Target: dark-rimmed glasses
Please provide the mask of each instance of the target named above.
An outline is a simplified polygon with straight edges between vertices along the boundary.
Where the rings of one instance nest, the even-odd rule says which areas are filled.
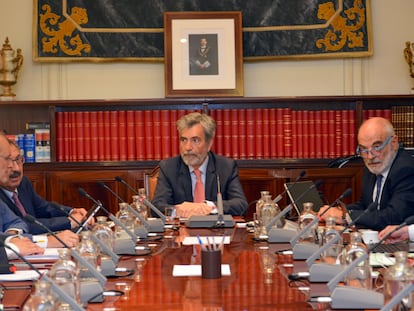
[[[372,156],[378,156],[383,149],[387,146],[394,136],[395,135],[391,135],[380,145],[375,146],[375,145],[368,149],[366,148],[361,148],[358,144],[356,151],[356,153],[362,157],[368,157],[369,152]]]

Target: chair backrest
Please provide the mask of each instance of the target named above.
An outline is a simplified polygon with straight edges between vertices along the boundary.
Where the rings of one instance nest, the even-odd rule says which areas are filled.
[[[157,165],[149,174],[147,173],[144,174],[144,180],[147,198],[151,202],[154,196],[158,177],[160,168]]]

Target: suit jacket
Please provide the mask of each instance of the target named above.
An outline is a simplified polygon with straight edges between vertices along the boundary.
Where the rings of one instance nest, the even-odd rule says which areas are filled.
[[[414,158],[401,148],[393,162],[388,175],[383,186],[380,202],[380,210],[376,209],[368,212],[359,219],[355,224],[376,230],[381,230],[388,225],[393,225],[401,224],[408,217],[414,215]],[[362,194],[359,201],[347,206],[351,213],[351,218],[354,219],[364,211],[373,201],[372,195],[376,180],[376,175],[373,174],[365,167],[363,175],[362,186]]]
[[[238,215],[245,215],[248,205],[239,179],[237,166],[236,162],[232,159],[217,155],[209,151],[209,159],[206,173],[205,190],[205,196],[206,200],[216,202],[217,200],[217,175],[219,175],[222,195],[223,199],[223,210],[225,214]],[[160,161],[160,170],[154,196],[152,203],[163,212],[165,207],[182,203],[185,201],[193,202],[193,198],[190,171],[188,166],[182,161],[181,156],[171,158]]]
[[[14,214],[3,201],[0,200],[0,232],[4,232],[12,228],[19,229],[26,233],[29,231],[27,224],[19,217]]]
[[[71,225],[67,215],[56,207],[52,206],[57,203],[48,202],[36,193],[29,179],[24,176],[20,184],[17,189],[19,199],[21,202],[27,213],[34,217],[41,222],[51,230],[54,231],[59,231],[67,229],[71,230]],[[23,216],[17,207],[4,191],[0,190],[0,199],[4,201],[14,213],[16,215],[20,217]],[[40,226],[32,223],[28,223],[29,229],[29,233],[34,234],[46,233],[46,230]],[[71,212],[71,207],[63,206],[67,213]]]

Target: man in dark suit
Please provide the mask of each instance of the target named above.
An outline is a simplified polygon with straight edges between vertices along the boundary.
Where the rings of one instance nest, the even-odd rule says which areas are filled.
[[[210,151],[213,144],[216,126],[215,122],[209,115],[197,113],[191,113],[179,119],[177,123],[180,145],[180,156],[162,160],[159,165],[160,170],[153,200],[153,204],[162,211],[168,206],[175,206],[176,216],[187,217],[194,215],[206,215],[217,212],[216,208],[218,188],[218,178],[220,183],[221,192],[223,199],[223,210],[225,214],[238,215],[244,215],[248,206],[239,178],[237,165],[234,160],[217,155]]]
[[[72,218],[81,222],[86,213],[86,209],[73,209],[70,207],[62,205],[60,209],[57,203],[49,202],[36,193],[31,183],[23,174],[24,157],[20,155],[20,149],[13,141],[9,141],[11,157],[13,160],[13,166],[6,180],[0,180],[0,199],[4,201],[17,216],[24,217],[23,213],[30,214],[51,230],[56,231],[69,230],[74,228],[78,225]],[[40,234],[45,232],[45,229],[36,224],[28,223],[30,234]],[[18,197],[20,202],[24,208],[24,211],[20,210],[12,196],[14,192],[18,193]],[[71,218],[67,216],[71,212]]]
[[[371,209],[359,218],[355,224],[376,230],[382,230],[388,225],[394,225],[402,223],[408,217],[414,215],[414,158],[399,146],[398,138],[391,123],[387,119],[376,117],[367,120],[362,124],[358,132],[358,142],[357,153],[363,158],[365,165],[362,183],[362,194],[359,201],[347,206],[349,213],[350,219],[355,219],[369,207]],[[342,218],[342,212],[335,208],[331,208],[324,216],[324,218],[331,216],[338,218]],[[324,211],[326,207],[321,209],[320,214]]]

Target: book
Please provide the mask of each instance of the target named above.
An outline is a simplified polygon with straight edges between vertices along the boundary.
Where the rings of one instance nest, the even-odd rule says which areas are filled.
[[[284,157],[291,158],[292,156],[292,116],[290,108],[282,108],[282,113],[283,113],[282,117],[283,123],[283,139],[284,153]]]
[[[64,125],[65,127],[64,120],[64,112],[56,112],[55,116],[56,124],[56,159],[59,163],[60,162],[64,161],[64,156],[65,152],[64,147]]]
[[[91,152],[92,148],[91,144],[92,144],[91,132],[90,113],[89,111],[84,111],[82,112],[83,116],[83,142],[84,148],[83,146],[84,154],[84,161],[91,161],[92,157],[92,153]]]
[[[247,141],[246,128],[246,110],[244,109],[238,109],[238,136],[239,158],[241,159],[245,159],[247,158],[246,139]]]
[[[31,133],[26,133],[28,134],[24,134],[24,145],[23,145],[25,161],[27,163],[34,163],[35,161],[35,134]]]
[[[251,109],[250,108],[246,109],[246,139],[247,137],[246,145],[247,159],[254,159],[255,157],[255,109]]]
[[[136,159],[136,149],[135,128],[135,114],[133,110],[127,110],[126,113],[126,136],[127,160],[130,161],[135,161]]]
[[[135,110],[134,112],[135,128],[134,126],[135,133],[136,155],[136,160],[137,160],[141,161],[146,159],[146,154],[145,129],[144,125],[145,121],[144,111],[140,110]]]
[[[152,128],[153,146],[153,151],[154,151],[152,159],[157,160],[161,160],[162,158],[162,144],[161,131],[162,133],[161,126],[161,115],[160,110],[153,110],[152,113],[152,120],[153,118],[152,124]]]
[[[110,111],[103,111],[103,120],[104,140],[104,161],[110,161],[112,160],[111,155],[111,147],[112,143],[111,132],[111,120]]]
[[[98,119],[98,111],[90,111],[89,113],[90,131],[89,129],[90,137],[90,160],[92,161],[96,161],[100,160],[100,153],[99,146],[101,142],[103,145],[103,125],[101,125],[102,121],[102,119]],[[101,140],[100,135],[102,135],[102,139]]]
[[[75,136],[71,136],[74,141],[76,146],[76,154],[74,154],[75,160],[73,161],[79,161],[81,162],[85,160],[84,141],[84,115],[82,111],[76,111],[75,114]]]
[[[276,113],[276,109],[271,108],[270,110],[269,108],[269,124],[270,142],[271,140],[270,149],[270,158],[274,159],[278,157],[278,153],[277,134],[277,124]]]
[[[240,152],[239,127],[239,116],[238,109],[230,109],[230,119],[231,127],[230,125],[231,131],[231,157],[237,159],[241,158],[240,157]]]
[[[110,149],[110,161],[119,161],[120,157],[120,149],[119,136],[120,128],[124,129],[124,126],[123,128],[119,126],[119,112],[115,110],[111,110],[110,112],[109,110],[110,124],[110,128],[109,126],[110,132],[110,136],[109,134],[110,142],[109,141]]]
[[[124,110],[119,110],[121,111],[117,111],[118,127],[118,131],[117,140],[113,141],[118,143],[118,151],[119,153],[117,158],[116,159],[120,161],[125,161],[128,159],[127,142],[127,124],[126,111]]]
[[[146,160],[150,160],[154,159],[154,139],[148,139],[152,137],[153,137],[153,118],[152,111],[150,110],[145,110],[144,113],[144,134],[145,154],[144,154]]]
[[[223,109],[222,117],[223,123],[223,149],[224,153],[223,155],[227,157],[231,157],[232,155],[232,134],[231,129],[232,125],[231,120],[231,114],[230,109]]]
[[[254,120],[253,118],[254,126],[254,134],[253,132],[254,138],[253,137],[254,142],[254,151],[253,158],[258,159],[263,159],[264,138],[263,137],[263,110],[262,108],[258,108],[254,110]]]
[[[98,143],[97,148],[98,146],[97,157],[97,161],[104,161],[105,159],[105,142],[104,117],[104,112],[102,111],[97,111],[96,114],[97,122],[97,133]],[[91,122],[94,123],[94,121]]]
[[[50,123],[48,122],[44,122],[30,121],[32,122],[27,122],[25,126],[26,130],[44,129],[50,129]]]
[[[271,110],[267,108],[263,108],[262,111],[262,117],[263,115],[262,122],[262,127],[263,141],[262,145],[263,153],[263,158],[265,159],[269,159],[270,157],[270,147],[272,143],[270,137],[270,121],[269,119],[270,115],[269,110]]]

